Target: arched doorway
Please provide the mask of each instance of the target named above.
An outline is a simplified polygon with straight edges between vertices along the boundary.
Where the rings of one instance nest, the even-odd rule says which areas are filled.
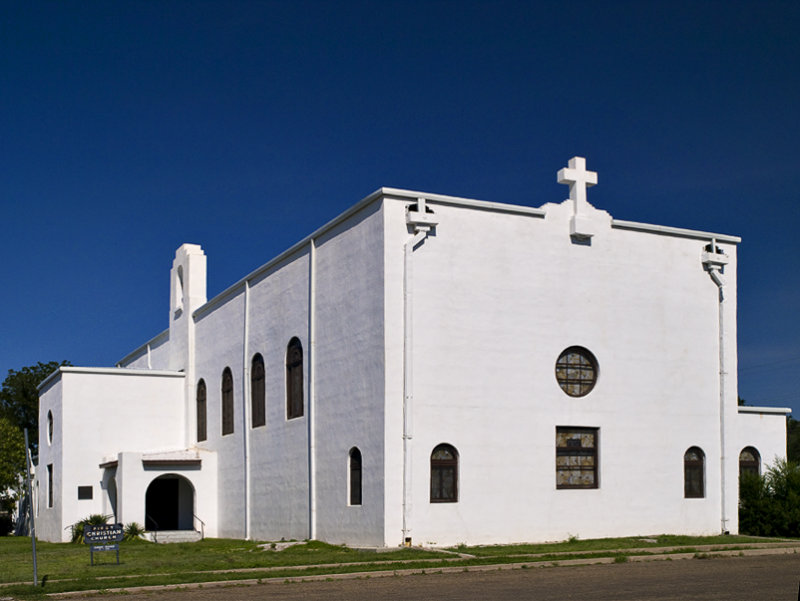
[[[167,474],[154,479],[147,488],[145,503],[145,529],[149,531],[180,530],[194,530],[194,488],[190,481],[182,476],[174,474]]]

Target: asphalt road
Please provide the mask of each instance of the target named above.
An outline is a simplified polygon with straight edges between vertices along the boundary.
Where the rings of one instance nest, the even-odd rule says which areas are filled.
[[[800,601],[800,554],[767,556],[643,562],[603,565],[539,568],[445,574],[434,574],[347,580],[288,583],[279,582],[256,585],[125,594],[124,601],[254,601],[268,599],[287,601],[372,601],[379,600],[416,601],[434,599],[438,601],[490,600],[495,601],[673,601],[714,600],[737,601]],[[119,601],[122,597],[92,597],[93,600]]]

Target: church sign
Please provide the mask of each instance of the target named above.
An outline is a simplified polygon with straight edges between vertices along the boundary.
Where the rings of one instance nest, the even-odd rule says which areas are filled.
[[[119,523],[114,524],[92,525],[85,525],[84,530],[84,542],[90,545],[90,557],[91,565],[94,566],[94,552],[99,551],[116,551],[116,563],[119,564],[119,542],[123,540],[124,536],[124,530],[123,525]]]

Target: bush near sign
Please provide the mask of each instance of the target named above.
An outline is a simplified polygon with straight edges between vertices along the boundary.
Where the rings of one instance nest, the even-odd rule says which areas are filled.
[[[123,525],[119,523],[114,524],[94,525],[85,525],[84,530],[84,542],[90,545],[90,557],[91,565],[94,566],[94,551],[116,551],[116,561],[119,565],[119,542],[123,540],[124,536],[124,529]]]

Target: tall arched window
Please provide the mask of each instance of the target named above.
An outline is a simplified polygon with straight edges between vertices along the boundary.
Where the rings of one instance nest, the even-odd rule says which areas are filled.
[[[222,435],[232,434],[234,431],[234,408],[233,385],[233,379],[231,369],[226,367],[223,372],[222,379]]]
[[[754,447],[748,446],[741,451],[739,458],[739,470],[740,478],[745,474],[760,475],[760,454]]]
[[[430,503],[458,502],[458,454],[455,448],[448,444],[440,444],[432,450],[430,462]]]
[[[196,410],[197,432],[197,442],[204,441],[207,439],[207,413],[206,400],[207,396],[206,389],[206,385],[203,379],[200,379],[197,386],[196,397]]]
[[[261,354],[257,354],[252,358],[251,373],[251,416],[253,428],[265,425],[265,368],[263,358]]]
[[[303,352],[301,342],[297,337],[293,337],[290,341],[287,347],[286,360],[286,381],[287,403],[287,419],[302,417],[304,412],[303,401]]]
[[[353,447],[349,453],[349,505],[362,505],[362,456],[360,451],[357,447]]]
[[[686,498],[704,498],[704,468],[705,456],[703,451],[698,447],[691,447],[685,452],[684,459],[684,494]]]

